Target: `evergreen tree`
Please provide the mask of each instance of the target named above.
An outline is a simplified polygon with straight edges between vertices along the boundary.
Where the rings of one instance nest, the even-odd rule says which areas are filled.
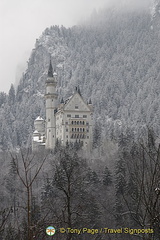
[[[96,121],[95,124],[93,131],[93,148],[96,148],[100,146],[101,144],[101,132],[102,134],[101,126],[100,122]]]
[[[42,194],[42,203],[44,211],[48,211],[48,207],[52,209],[52,210],[48,216],[48,221],[54,220],[53,224],[58,227],[63,226],[67,228],[81,228],[86,224],[89,226],[93,226],[93,224],[98,227],[99,226],[100,216],[99,208],[96,197],[93,193],[95,188],[95,184],[97,184],[97,176],[95,172],[91,172],[88,168],[86,160],[79,157],[76,150],[70,146],[66,148],[63,147],[57,151],[55,156],[56,162],[54,163],[55,167],[55,171],[53,181],[48,183],[45,188]],[[64,235],[64,239],[71,239],[73,235],[68,234]],[[74,235],[74,239],[78,239],[79,236]],[[87,235],[88,239],[91,239],[92,236]],[[91,178],[88,177],[90,172],[92,174]],[[60,238],[59,234],[56,236]]]
[[[103,184],[106,186],[110,186],[112,183],[112,178],[111,173],[107,166],[106,166],[104,171],[103,174]]]
[[[115,212],[116,221],[118,226],[124,226],[125,220],[126,220],[126,216],[124,214],[126,208],[124,200],[124,198],[126,191],[126,183],[127,185],[126,176],[126,169],[124,160],[121,158],[117,161],[115,171],[115,193],[116,197]]]
[[[2,92],[0,92],[0,106],[1,108],[3,104],[6,103],[7,96],[6,93]]]
[[[8,100],[9,107],[10,106],[12,106],[15,102],[15,89],[12,83],[9,91]]]

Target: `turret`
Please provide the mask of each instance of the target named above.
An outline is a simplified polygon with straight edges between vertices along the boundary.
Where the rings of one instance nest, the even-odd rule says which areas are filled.
[[[38,116],[34,122],[34,124],[35,130],[36,130],[41,134],[45,132],[44,119],[39,116]]]
[[[38,151],[39,147],[40,146],[44,146],[45,138],[45,126],[44,119],[39,116],[39,118],[38,116],[34,122],[35,132],[34,130],[32,141],[32,150],[34,151]]]
[[[58,96],[56,92],[57,79],[57,75],[53,70],[52,64],[50,59],[50,63],[48,72],[48,76],[46,82],[46,92],[45,96],[46,102],[46,148],[49,149],[54,149],[55,145],[56,137],[56,132],[55,128],[56,126],[55,119],[55,115],[54,113],[57,106],[57,98]]]

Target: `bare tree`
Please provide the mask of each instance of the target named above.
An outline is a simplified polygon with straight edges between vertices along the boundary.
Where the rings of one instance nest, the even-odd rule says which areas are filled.
[[[160,239],[160,178],[160,145],[156,146],[156,144],[153,133],[149,129],[147,142],[136,144],[133,145],[131,150],[127,153],[125,158],[126,162],[126,166],[128,171],[128,185],[125,190],[123,194],[123,198],[129,210],[131,216],[137,226],[139,226],[142,228],[151,229],[155,230],[153,234],[142,234],[143,239]]]
[[[4,230],[5,226],[7,222],[7,220],[9,217],[12,210],[12,208],[8,208],[10,209],[6,208],[0,211],[0,235]]]
[[[21,182],[26,190],[26,195],[27,195],[26,199],[26,203],[27,217],[27,240],[32,240],[34,237],[34,232],[35,226],[33,226],[32,221],[32,211],[31,213],[32,207],[33,198],[32,195],[33,195],[32,190],[32,186],[41,170],[47,157],[47,155],[43,156],[41,160],[39,159],[38,158],[39,162],[38,164],[35,160],[35,154],[30,153],[29,149],[23,149],[25,150],[20,150],[20,152],[15,154],[11,153],[11,157],[18,176]]]

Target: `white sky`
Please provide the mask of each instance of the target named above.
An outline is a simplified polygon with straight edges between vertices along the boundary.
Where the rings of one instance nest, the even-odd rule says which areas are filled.
[[[114,1],[108,0],[0,0],[0,91],[8,92],[8,91],[12,82],[14,84],[20,77],[22,72],[25,70],[24,67],[34,46],[36,38],[38,38],[44,30],[52,25],[63,25],[67,27],[75,25],[81,21],[88,18],[94,9],[103,9],[108,3]],[[122,0],[125,1],[129,0]],[[141,1],[145,0],[138,0]]]

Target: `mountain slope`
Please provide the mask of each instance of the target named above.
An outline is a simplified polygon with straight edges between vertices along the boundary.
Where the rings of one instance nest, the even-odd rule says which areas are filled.
[[[145,134],[146,129],[146,125],[152,126],[159,136],[160,132],[159,128],[160,124],[160,97],[159,93],[160,89],[160,76],[159,72],[160,68],[160,50],[159,31],[155,30],[157,26],[157,22],[151,21],[151,16],[149,12],[133,11],[135,12],[119,12],[111,11],[105,11],[96,17],[94,23],[81,26],[77,26],[67,29],[63,27],[54,26],[47,28],[36,42],[35,47],[32,51],[28,64],[28,68],[22,77],[16,94],[14,103],[9,105],[7,96],[6,102],[1,105],[0,113],[1,123],[1,143],[7,146],[9,141],[14,146],[29,143],[33,127],[33,121],[37,115],[45,116],[43,95],[45,91],[45,78],[46,80],[50,56],[58,74],[58,83],[57,90],[59,94],[59,99],[67,97],[73,92],[76,85],[79,85],[83,96],[86,101],[91,98],[94,106],[94,122],[100,123],[103,137],[112,137],[117,138],[122,132],[126,132],[128,128],[132,130],[136,136]],[[4,116],[4,110],[8,108],[9,116]],[[4,143],[4,135],[9,137]],[[4,124],[5,118],[9,119]],[[152,23],[153,29],[151,28]]]

